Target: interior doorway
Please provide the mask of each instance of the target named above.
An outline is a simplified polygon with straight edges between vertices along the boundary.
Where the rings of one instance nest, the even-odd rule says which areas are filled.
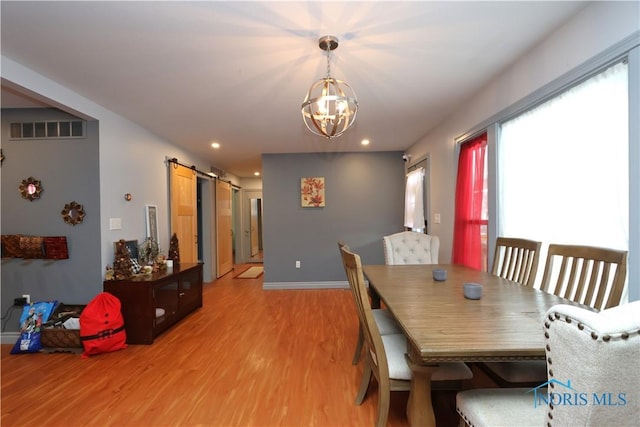
[[[250,257],[249,262],[262,262],[263,258],[262,233],[262,198],[252,198],[250,202]]]
[[[243,242],[243,259],[247,262],[253,262],[262,263],[264,259],[263,245],[262,240],[263,207],[262,190],[244,190],[243,204],[244,206],[242,218]]]
[[[234,265],[233,246],[232,215],[232,188],[230,183],[218,179],[216,182],[216,239],[217,245],[216,249],[217,259],[217,278],[233,270]]]
[[[407,169],[406,174],[420,167],[424,168],[423,187],[424,195],[423,193],[424,215],[425,221],[424,232],[428,234],[432,233],[432,224],[430,221],[431,216],[430,187],[430,158],[428,153],[426,156],[420,159],[415,163],[411,164]]]

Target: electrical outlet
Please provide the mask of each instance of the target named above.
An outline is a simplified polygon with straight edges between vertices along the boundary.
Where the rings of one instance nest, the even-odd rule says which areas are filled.
[[[22,297],[25,298],[26,302],[26,304],[30,304],[31,303],[31,299],[29,294],[23,294]]]
[[[295,264],[296,269],[302,268],[301,267],[301,263],[300,261],[296,261]]]

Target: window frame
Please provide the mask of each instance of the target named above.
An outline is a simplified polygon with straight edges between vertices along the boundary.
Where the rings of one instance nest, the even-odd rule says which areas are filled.
[[[500,124],[533,108],[599,73],[613,64],[625,60],[628,64],[629,88],[629,244],[627,277],[630,285],[628,291],[629,301],[640,300],[640,262],[640,224],[637,220],[640,216],[640,127],[634,118],[640,117],[640,31],[638,31],[542,87],[515,103],[490,117],[455,139],[455,156],[459,156],[460,144],[469,140],[474,135],[487,131],[488,179],[488,208],[489,212],[488,237],[489,266],[493,261],[498,228],[497,171],[497,141],[499,140]],[[457,177],[457,162],[455,173]]]

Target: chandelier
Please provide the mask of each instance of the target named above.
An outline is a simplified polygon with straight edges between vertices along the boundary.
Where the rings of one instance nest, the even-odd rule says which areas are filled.
[[[342,135],[355,121],[358,105],[354,90],[346,82],[330,77],[330,53],[338,47],[338,39],[334,36],[324,36],[319,39],[319,47],[327,53],[327,75],[313,84],[306,95],[301,107],[303,120],[307,128],[315,134],[330,139]]]

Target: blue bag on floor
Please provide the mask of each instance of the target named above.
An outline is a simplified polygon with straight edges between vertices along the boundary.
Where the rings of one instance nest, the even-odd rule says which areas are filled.
[[[40,331],[42,324],[48,321],[58,302],[56,301],[51,301],[47,302],[38,302],[24,306],[22,314],[20,318],[20,336],[9,354],[19,354],[39,352],[42,348]]]

